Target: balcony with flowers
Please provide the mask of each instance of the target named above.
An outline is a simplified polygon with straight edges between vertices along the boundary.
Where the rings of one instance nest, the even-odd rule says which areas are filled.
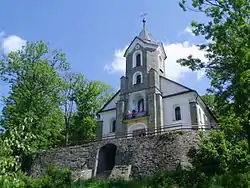
[[[129,111],[124,117],[124,120],[134,119],[137,118],[144,117],[148,115],[147,111],[142,110],[140,111],[132,110],[132,112]]]

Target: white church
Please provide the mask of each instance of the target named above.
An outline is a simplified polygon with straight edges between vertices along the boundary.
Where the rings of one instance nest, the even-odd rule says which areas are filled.
[[[98,115],[99,125],[97,135],[100,138],[109,138],[121,136],[144,136],[148,134],[157,134],[164,131],[173,130],[186,130],[199,129],[203,130],[213,128],[216,124],[216,120],[212,113],[196,91],[172,80],[166,78],[165,65],[167,62],[167,55],[161,42],[154,41],[151,36],[145,25],[146,20],[143,20],[143,27],[139,35],[135,37],[126,50],[124,56],[126,59],[126,74],[120,78],[120,90],[99,110]]]

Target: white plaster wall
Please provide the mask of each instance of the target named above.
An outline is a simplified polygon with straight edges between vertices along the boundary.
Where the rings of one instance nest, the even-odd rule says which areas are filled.
[[[110,110],[112,111],[108,111],[100,113],[100,120],[104,121],[103,122],[103,126],[102,133],[103,136],[111,135],[115,134],[110,132],[111,130],[111,123],[113,119],[116,119],[116,110]]]
[[[188,126],[186,127],[191,127],[191,121],[190,110],[189,101],[195,98],[195,94],[190,92],[185,94],[173,96],[171,97],[163,98],[163,121],[164,127],[169,127],[177,125]],[[181,120],[177,121],[175,119],[175,107],[179,105],[181,109]]]
[[[188,91],[188,89],[179,85],[175,83],[165,79],[161,77],[160,83],[161,85],[161,91],[163,92],[163,96],[170,95],[176,93],[182,92],[184,91]]]
[[[205,123],[206,117],[204,121],[204,115],[205,113],[203,109],[200,104],[197,105],[198,115],[198,125],[202,126],[203,125],[204,125]]]
[[[120,94],[119,96],[120,92],[119,92],[112,101],[108,102],[110,103],[102,110],[108,110],[109,109],[116,108],[116,104],[119,99],[120,99]]]
[[[197,114],[198,112],[198,123],[201,127],[201,125],[205,126],[203,125],[209,126],[209,124],[215,124],[215,121],[212,115],[207,109],[204,103],[199,99],[198,98],[197,110],[198,110]],[[200,117],[199,110],[201,111],[201,115]],[[204,116],[205,114],[205,118]]]

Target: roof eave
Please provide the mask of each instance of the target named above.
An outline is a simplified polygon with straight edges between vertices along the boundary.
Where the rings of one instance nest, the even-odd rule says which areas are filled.
[[[96,114],[97,114],[101,113],[108,104],[119,94],[120,90],[118,90],[105,104],[103,106]]]

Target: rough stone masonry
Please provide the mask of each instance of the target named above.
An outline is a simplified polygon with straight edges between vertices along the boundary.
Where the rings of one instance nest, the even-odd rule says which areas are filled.
[[[45,169],[51,165],[56,165],[62,168],[69,168],[74,173],[84,172],[85,176],[83,179],[96,177],[105,172],[109,172],[109,175],[104,177],[109,177],[116,178],[116,174],[120,178],[123,176],[127,178],[137,178],[143,176],[149,176],[157,172],[175,169],[177,167],[189,164],[189,157],[187,155],[191,148],[198,146],[198,135],[196,131],[189,131],[185,132],[171,132],[160,135],[126,138],[116,138],[90,143],[86,145],[81,145],[61,148],[57,148],[45,151],[39,153],[34,162],[30,171],[32,177],[40,177],[45,171]],[[127,170],[126,172],[118,172],[120,169]]]

